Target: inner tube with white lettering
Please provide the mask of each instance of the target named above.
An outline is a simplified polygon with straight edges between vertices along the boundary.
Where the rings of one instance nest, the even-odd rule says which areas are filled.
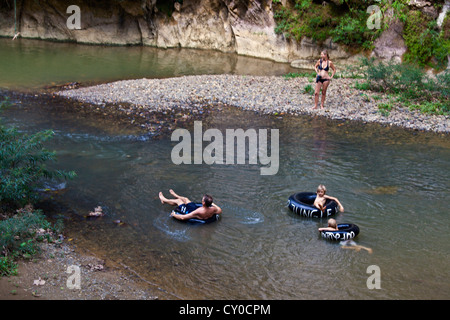
[[[175,213],[184,215],[189,213],[193,211],[202,206],[202,203],[198,203],[190,202],[191,203],[183,204],[180,205],[172,211],[176,212]],[[219,219],[219,215],[218,214],[214,214],[214,215],[207,219],[201,219],[193,218],[186,220],[178,220],[181,221],[197,224],[204,224],[213,222],[218,220]]]
[[[357,225],[353,224],[337,224],[338,230],[334,231],[326,231],[328,230],[321,231],[321,234],[322,238],[329,240],[337,241],[353,239],[355,237],[359,234],[359,228]]]
[[[325,210],[323,211],[317,208],[313,204],[316,198],[317,194],[312,192],[301,192],[292,195],[289,197],[287,207],[295,213],[305,217],[324,218],[332,216],[339,212],[339,208],[337,203],[333,200],[327,199],[325,205]]]

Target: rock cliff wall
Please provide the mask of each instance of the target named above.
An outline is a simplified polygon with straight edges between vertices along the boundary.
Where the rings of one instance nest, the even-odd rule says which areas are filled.
[[[146,45],[164,48],[175,47],[210,49],[269,59],[281,62],[290,62],[301,59],[305,61],[318,58],[320,49],[315,43],[306,39],[300,43],[289,41],[274,32],[275,22],[273,17],[272,0],[185,0],[181,2],[170,0],[118,0],[114,1],[72,0],[69,5],[77,5],[80,9],[81,30],[70,30],[66,25],[71,13],[66,13],[69,3],[55,0],[17,0],[16,20],[14,16],[13,0],[0,0],[0,35],[13,37],[15,32],[15,24],[22,37],[64,41],[73,41],[79,43],[127,45]],[[329,40],[326,44],[334,59],[348,58],[351,56]]]
[[[357,58],[329,39],[319,46],[308,38],[304,38],[300,43],[285,39],[283,35],[275,34],[275,22],[273,16],[272,0],[86,0],[73,0],[69,3],[55,0],[17,0],[16,16],[13,0],[0,0],[0,36],[12,36],[19,30],[22,37],[75,42],[79,43],[125,45],[146,45],[164,48],[175,47],[210,49],[269,59],[281,62],[288,62],[297,67],[311,67],[311,62],[318,58],[321,48],[327,48],[333,60],[341,60],[349,62]],[[374,51],[377,57],[398,58],[405,50],[401,37],[401,25],[395,24],[390,33],[382,37]],[[73,12],[66,13],[69,5],[77,5],[80,9],[80,29],[69,29],[66,22]],[[396,45],[391,49],[390,44]]]

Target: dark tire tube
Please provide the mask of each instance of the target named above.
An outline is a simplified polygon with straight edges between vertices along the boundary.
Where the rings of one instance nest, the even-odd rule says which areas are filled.
[[[318,218],[324,218],[333,216],[340,211],[337,203],[335,201],[327,199],[325,205],[325,209],[323,212],[319,209],[314,206],[313,204],[316,197],[316,193],[310,192],[302,192],[291,195],[289,198],[287,205],[289,209],[300,216]]]

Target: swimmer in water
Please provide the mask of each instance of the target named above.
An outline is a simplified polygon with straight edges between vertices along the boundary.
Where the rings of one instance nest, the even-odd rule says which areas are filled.
[[[184,204],[188,209],[192,207],[193,211],[187,214],[178,214],[172,210],[171,216],[179,220],[186,220],[194,218],[204,220],[211,218],[215,214],[221,214],[222,210],[220,207],[213,203],[213,198],[209,195],[205,194],[202,199],[202,206],[197,208],[195,204],[186,197],[180,196],[175,193],[171,188],[169,191],[174,197],[174,199],[169,199],[165,198],[161,191],[159,195],[162,204],[166,203],[175,206],[179,206]]]
[[[328,226],[323,228],[319,228],[318,230],[319,232],[324,231],[338,231],[337,223],[336,220],[331,218],[331,219],[328,220]]]
[[[327,199],[335,201],[338,205],[339,209],[340,212],[344,212],[344,208],[337,198],[326,195],[326,187],[322,184],[318,186],[317,191],[317,195],[313,205],[317,208],[320,209],[323,213],[326,208],[325,204]]]

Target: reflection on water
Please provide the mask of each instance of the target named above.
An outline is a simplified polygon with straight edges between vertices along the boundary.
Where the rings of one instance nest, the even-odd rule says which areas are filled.
[[[58,114],[46,114],[38,125],[42,128],[54,127],[56,136],[51,145],[59,154],[58,166],[76,171],[79,178],[68,183],[66,190],[57,198],[81,218],[67,221],[66,226],[75,243],[85,245],[105,256],[130,266],[151,283],[156,283],[176,297],[192,299],[431,299],[450,297],[448,262],[449,242],[446,205],[450,200],[449,186],[450,144],[448,138],[439,135],[410,132],[373,125],[355,125],[302,117],[267,117],[232,109],[224,109],[220,112],[212,112],[203,123],[203,129],[276,128],[280,129],[280,169],[276,176],[260,176],[259,165],[174,165],[169,155],[175,143],[168,137],[159,140],[144,139],[121,132],[114,134],[85,124],[82,119],[58,121]],[[349,222],[357,224],[362,229],[355,243],[373,249],[372,255],[366,251],[343,250],[339,244],[322,240],[316,229],[326,224],[326,220],[307,219],[296,215],[285,207],[289,195],[298,191],[314,191],[319,183],[325,183],[331,196],[337,196],[347,210],[336,217],[338,223]],[[204,193],[211,193],[224,212],[220,221],[206,225],[188,225],[170,218],[170,206],[160,204],[158,191],[166,192],[171,189],[198,202]],[[26,131],[38,129],[32,125],[38,111],[23,105],[6,113],[13,124]],[[380,266],[382,290],[369,290],[366,285],[370,265]],[[82,217],[99,205],[105,210],[106,217],[86,222]],[[112,222],[118,218],[126,223],[120,226]]]
[[[273,62],[268,60],[251,58],[234,54],[211,51],[190,49],[162,49],[138,46],[134,47],[94,46],[69,43],[61,43],[24,39],[13,40],[0,38],[0,88],[17,89],[37,89],[47,86],[74,82],[87,83],[105,82],[117,80],[145,78],[158,78],[198,74],[237,74],[260,75],[280,75],[292,72],[298,72],[287,64]]]

